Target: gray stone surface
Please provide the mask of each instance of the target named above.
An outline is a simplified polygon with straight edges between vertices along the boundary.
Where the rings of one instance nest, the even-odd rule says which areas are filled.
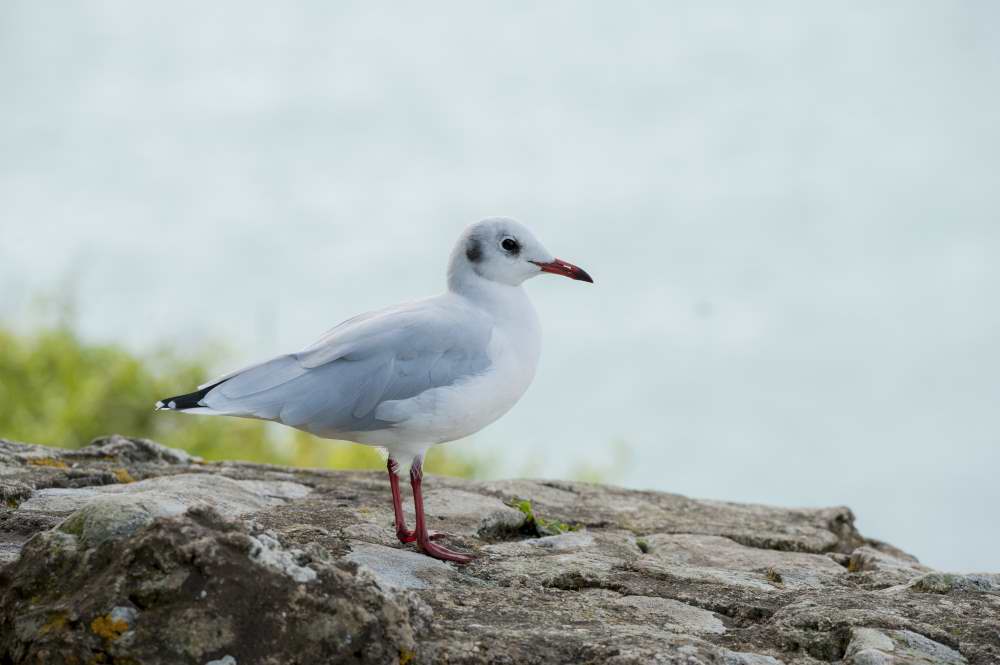
[[[902,551],[858,534],[848,508],[807,510],[695,500],[675,495],[577,483],[527,481],[473,482],[431,477],[425,487],[430,527],[447,533],[446,544],[478,557],[465,568],[425,557],[395,539],[387,482],[380,473],[314,471],[234,462],[211,464],[151,442],[115,436],[74,452],[0,441],[0,663],[236,664],[357,663],[676,663],[716,665],[1000,664],[1000,575],[956,575],[930,570]]]
[[[634,619],[638,623],[647,623],[659,626],[665,629],[680,633],[701,634],[706,633],[721,634],[726,632],[725,625],[714,613],[673,599],[656,596],[635,596],[629,595],[612,599],[616,604],[634,611]]]
[[[350,541],[351,552],[345,556],[346,560],[365,567],[371,571],[383,586],[404,589],[424,589],[436,584],[443,586],[456,574],[455,569],[447,563],[427,557],[417,552],[363,541]]]

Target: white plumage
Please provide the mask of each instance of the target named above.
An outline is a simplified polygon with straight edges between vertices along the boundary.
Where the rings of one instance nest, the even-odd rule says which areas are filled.
[[[459,239],[449,261],[447,290],[439,296],[393,306],[354,317],[333,328],[310,347],[239,370],[199,387],[199,391],[162,400],[155,407],[200,414],[236,416],[272,420],[322,436],[384,447],[392,460],[418,467],[425,452],[432,445],[470,435],[502,416],[520,399],[532,381],[539,357],[541,336],[537,315],[521,283],[545,271],[592,282],[583,270],[552,257],[525,227],[507,218],[491,218],[468,227]]]

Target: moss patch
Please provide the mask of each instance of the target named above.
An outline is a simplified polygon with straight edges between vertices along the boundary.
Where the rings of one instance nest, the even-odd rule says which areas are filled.
[[[514,499],[509,505],[521,511],[525,517],[525,522],[521,529],[522,534],[535,537],[550,536],[580,529],[579,525],[566,523],[558,520],[543,518],[535,513],[530,500],[524,499]]]
[[[82,537],[85,525],[83,516],[78,513],[75,513],[58,526],[59,531],[78,537]]]

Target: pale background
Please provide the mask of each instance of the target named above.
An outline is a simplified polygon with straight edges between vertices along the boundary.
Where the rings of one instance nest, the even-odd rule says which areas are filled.
[[[498,454],[496,473],[567,477],[583,466],[597,467],[621,484],[713,498],[796,506],[851,505],[864,533],[904,547],[934,567],[1000,570],[1000,306],[1000,128],[1000,2],[703,3],[434,3],[417,6],[334,3],[49,3],[5,0],[0,15],[0,318],[22,322],[34,293],[71,293],[84,335],[145,350],[164,342],[194,349],[220,341],[231,347],[219,370],[302,346],[355,312],[438,291],[451,243],[464,225],[486,215],[512,215],[533,227],[552,252],[591,271],[597,286],[549,278],[528,284],[546,328],[545,350],[534,387],[510,415],[461,446]]]

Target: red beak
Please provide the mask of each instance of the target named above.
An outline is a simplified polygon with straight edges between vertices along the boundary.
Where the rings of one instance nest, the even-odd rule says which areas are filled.
[[[559,259],[555,259],[547,263],[531,261],[540,267],[542,271],[565,276],[573,279],[593,283],[593,280],[589,274],[581,268],[563,260]]]

